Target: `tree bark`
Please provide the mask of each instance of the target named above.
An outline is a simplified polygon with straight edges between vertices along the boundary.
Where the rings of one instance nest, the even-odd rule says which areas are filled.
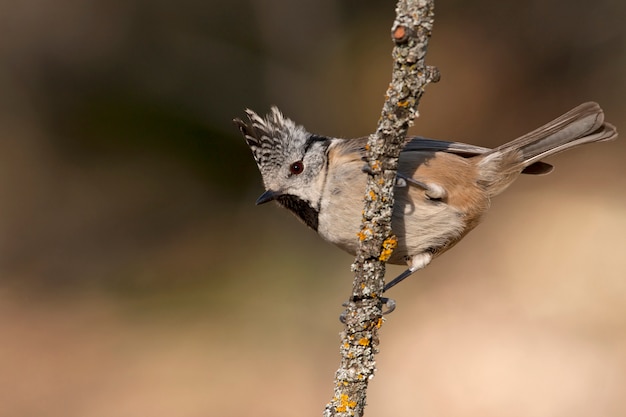
[[[391,229],[391,218],[394,199],[393,195],[399,154],[404,146],[407,132],[417,114],[417,106],[427,84],[438,81],[439,75],[437,69],[423,64],[434,21],[434,0],[399,0],[396,9],[396,18],[392,26],[391,35],[394,46],[392,54],[394,62],[391,82],[389,86],[376,132],[369,137],[367,153],[370,173],[366,190],[362,224],[359,234],[359,249],[352,269],[355,275],[351,297],[343,316],[345,327],[341,335],[341,362],[335,377],[334,396],[325,408],[324,416],[362,416],[364,412],[368,382],[373,378],[376,364],[374,355],[378,352],[379,339],[378,332],[383,322],[381,297],[384,284],[385,265],[397,243]]]

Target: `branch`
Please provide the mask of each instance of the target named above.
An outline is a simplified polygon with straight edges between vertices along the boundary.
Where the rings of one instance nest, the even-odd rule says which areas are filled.
[[[438,81],[439,75],[436,68],[425,66],[424,61],[434,19],[434,0],[399,0],[396,9],[396,18],[392,27],[392,39],[395,44],[392,54],[394,61],[392,80],[389,86],[376,133],[368,137],[368,163],[371,170],[366,190],[359,249],[352,267],[355,274],[351,299],[344,314],[345,328],[341,335],[341,364],[336,373],[334,396],[325,409],[324,416],[363,416],[365,407],[367,386],[375,371],[375,355],[378,351],[378,331],[383,323],[380,298],[384,285],[385,265],[397,243],[391,229],[391,217],[394,199],[393,195],[399,154],[404,146],[407,131],[417,114],[417,106],[427,84]]]

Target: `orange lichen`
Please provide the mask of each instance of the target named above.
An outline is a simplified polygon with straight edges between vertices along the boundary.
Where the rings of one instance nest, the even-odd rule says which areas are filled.
[[[348,408],[353,408],[357,405],[356,401],[350,401],[349,396],[346,394],[341,394],[339,401],[340,401],[340,405],[336,406],[336,410],[340,412],[346,412]]]
[[[376,195],[374,191],[372,190],[370,190],[368,194],[370,199],[372,200],[376,200]]]
[[[397,246],[397,239],[395,236],[391,236],[385,240],[382,245],[382,249],[381,253],[379,257],[379,260],[385,262],[389,260],[393,251]]]
[[[370,340],[369,339],[364,337],[365,338],[361,338],[358,343],[362,346],[368,346],[370,344]]]
[[[367,227],[363,229],[358,233],[359,240],[362,241],[366,240],[370,238],[372,234],[372,231],[368,228]]]

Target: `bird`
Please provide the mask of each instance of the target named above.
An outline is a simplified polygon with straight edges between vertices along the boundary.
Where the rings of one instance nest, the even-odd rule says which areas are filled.
[[[531,132],[493,149],[459,142],[430,139],[418,136],[409,136],[399,156],[394,194],[391,228],[398,244],[387,262],[394,264],[407,264],[407,269],[383,287],[388,290],[451,248],[479,224],[490,206],[491,199],[504,191],[522,174],[541,175],[551,172],[554,167],[541,159],[585,144],[608,141],[617,138],[617,129],[605,120],[601,107],[596,102],[586,102]],[[247,121],[237,118],[233,120],[251,150],[263,180],[265,191],[256,201],[257,205],[274,201],[291,212],[323,238],[352,255],[356,255],[368,172],[366,154],[367,137],[345,139],[313,134],[286,116],[274,105],[266,116],[262,117],[250,109],[246,109]]]

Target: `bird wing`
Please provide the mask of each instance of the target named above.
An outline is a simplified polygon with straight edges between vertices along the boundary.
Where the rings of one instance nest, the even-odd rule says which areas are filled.
[[[417,137],[410,137],[402,152],[410,152],[415,151],[420,152],[443,152],[455,154],[464,157],[471,157],[484,154],[492,149],[479,146],[458,142],[453,142],[429,139]],[[553,168],[550,164],[541,161],[537,161],[523,168],[522,173],[534,175],[542,175],[551,172]]]
[[[479,146],[463,143],[429,139],[417,136],[408,138],[409,140],[402,151],[430,151],[435,152],[439,151],[457,154],[465,157],[469,157],[485,153],[491,150],[491,149]]]
[[[413,137],[408,137],[403,152],[419,151],[424,152],[436,152],[438,151],[457,154],[464,157],[470,157],[482,154],[492,149],[458,142],[429,139],[417,136]],[[367,143],[368,137],[360,137],[353,139],[343,139],[337,142],[337,146],[342,153],[347,153],[356,152],[365,153],[365,147]]]
[[[483,154],[492,150],[489,148],[463,143],[431,139],[417,136],[409,137],[402,152],[444,152],[458,155],[465,158],[468,158]],[[353,139],[345,139],[338,141],[337,146],[340,154],[345,154],[350,155],[354,152],[361,154],[362,158],[365,158],[365,146],[367,142],[367,136]],[[552,165],[541,161],[537,161],[523,169],[522,173],[527,174],[540,175],[548,173],[552,170]]]

